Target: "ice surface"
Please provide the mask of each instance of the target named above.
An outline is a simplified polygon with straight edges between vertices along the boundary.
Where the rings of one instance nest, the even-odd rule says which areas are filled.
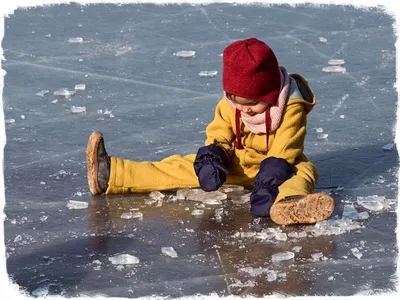
[[[322,68],[322,72],[329,73],[344,73],[346,72],[346,68],[341,66],[327,66]]]
[[[116,255],[108,258],[109,261],[114,265],[123,265],[138,264],[140,261],[138,257],[128,254],[119,254],[121,255]]]
[[[345,60],[343,59],[331,59],[328,61],[328,65],[335,66],[340,66],[345,64]]]
[[[68,204],[67,205],[68,208],[71,209],[83,209],[88,208],[88,203],[86,202],[73,200],[69,200]]]
[[[71,106],[71,112],[74,113],[82,113],[86,112],[86,107],[84,106]]]
[[[274,238],[277,232],[243,233],[253,238],[229,237],[237,232],[250,231],[249,196],[240,207],[235,201],[245,192],[233,192],[224,203],[223,222],[216,224],[214,207],[206,207],[204,216],[192,217],[189,213],[197,206],[189,201],[164,204],[161,208],[143,205],[149,194],[91,196],[87,185],[85,155],[85,146],[91,130],[103,131],[108,154],[140,161],[158,161],[173,154],[193,154],[204,143],[205,129],[221,96],[221,51],[229,42],[253,33],[263,36],[267,43],[272,43],[285,67],[304,76],[317,96],[317,104],[307,118],[308,129],[322,127],[330,140],[318,142],[315,130],[308,132],[305,144],[306,157],[315,163],[320,175],[316,188],[324,190],[345,184],[346,189],[338,196],[338,207],[342,208],[341,200],[376,194],[397,198],[396,171],[398,165],[396,150],[384,152],[381,146],[393,142],[393,129],[396,119],[396,91],[393,87],[396,57],[393,19],[377,9],[361,10],[348,6],[301,7],[283,6],[247,6],[226,4],[157,6],[145,4],[119,5],[102,4],[86,5],[72,4],[41,6],[16,10],[4,20],[6,31],[2,44],[4,57],[2,68],[8,73],[4,80],[4,119],[15,118],[16,124],[6,124],[7,143],[4,150],[4,177],[7,220],[4,227],[8,274],[24,290],[30,291],[42,286],[40,279],[57,280],[65,289],[65,298],[92,291],[111,297],[139,298],[154,294],[173,298],[215,292],[220,295],[237,294],[242,296],[280,293],[286,295],[355,295],[366,282],[374,289],[390,289],[389,275],[395,271],[396,239],[396,216],[394,211],[371,212],[368,222],[347,223],[343,220],[320,227],[310,226],[308,237],[280,242]],[[236,271],[242,267],[269,267],[271,254],[288,250],[295,252],[295,260],[275,269],[287,272],[290,284],[267,283],[267,272],[250,282]],[[119,273],[107,259],[117,253],[135,254],[146,262],[132,276],[128,267]],[[320,72],[330,58],[346,58],[347,73],[330,75]],[[54,91],[64,86],[71,90],[79,83],[86,83],[86,92],[77,91],[71,99],[52,95]],[[146,218],[142,221],[120,219],[121,214],[138,205]],[[357,263],[350,250],[361,239],[366,240],[365,259]],[[73,213],[66,206],[69,199],[90,202],[86,210]],[[166,245],[175,246],[183,260],[163,257],[159,250]],[[310,262],[311,253],[320,251],[336,260],[327,264]],[[195,58],[186,60],[171,55],[181,49],[196,50]],[[238,274],[244,285],[253,285],[253,289],[226,289]],[[86,106],[86,115],[74,115],[69,110],[71,105]],[[217,77],[208,79],[199,77],[200,70],[218,70]],[[41,255],[63,256],[46,266],[42,266]],[[283,234],[303,230],[306,225],[281,227]],[[67,38],[81,35],[85,42],[68,45]],[[185,260],[198,253],[204,253],[204,262]],[[47,177],[62,168],[71,174]],[[87,265],[95,259],[103,260],[103,265]],[[43,97],[34,95],[41,90],[51,90]],[[40,221],[43,210],[49,217],[44,223]],[[329,38],[325,45],[318,41],[318,36]],[[338,279],[326,284],[326,280],[333,275]],[[77,190],[82,191],[84,197],[76,199]],[[290,248],[303,246],[299,254]],[[383,175],[386,183],[379,184],[379,175]],[[16,235],[21,235],[22,241],[14,243]],[[343,262],[343,254],[354,259]],[[216,258],[215,250],[219,251],[221,259]],[[385,252],[375,251],[383,245]],[[113,112],[103,115],[105,108]]]
[[[71,43],[83,43],[83,38],[81,37],[72,37],[68,39],[68,42]]]
[[[227,199],[227,195],[226,194],[219,191],[206,192],[200,189],[180,189],[182,190],[178,190],[176,195],[177,199],[182,200],[190,200],[202,202],[212,200],[223,200]]]
[[[175,56],[176,55],[179,58],[190,58],[194,57],[196,52],[192,50],[183,50],[176,52]]]
[[[177,253],[174,249],[174,248],[169,246],[167,247],[163,247],[161,248],[161,252],[166,255],[173,258],[177,258],[178,257]]]
[[[204,77],[208,78],[215,77],[218,73],[218,71],[216,70],[213,70],[209,71],[200,71],[199,74],[200,77]]]
[[[271,258],[272,263],[273,262],[277,262],[289,260],[294,258],[295,256],[294,252],[286,251],[285,252],[281,252],[273,254]]]

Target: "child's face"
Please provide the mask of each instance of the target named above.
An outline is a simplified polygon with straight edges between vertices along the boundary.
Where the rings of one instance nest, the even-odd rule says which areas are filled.
[[[264,113],[268,105],[268,104],[245,98],[237,96],[231,95],[230,94],[229,100],[231,100],[235,105],[237,109],[246,114],[252,116],[259,114]]]

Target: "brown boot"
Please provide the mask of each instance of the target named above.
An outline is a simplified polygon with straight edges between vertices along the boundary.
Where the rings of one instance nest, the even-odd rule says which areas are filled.
[[[102,194],[106,191],[108,187],[108,183],[110,175],[110,158],[107,154],[104,144],[103,135],[100,131],[94,131],[89,138],[86,150],[87,174],[89,188],[91,193],[94,195]]]
[[[303,196],[295,196],[287,197],[273,204],[270,211],[270,217],[272,221],[279,225],[302,224],[310,224],[319,222],[324,220],[331,216],[335,207],[334,199],[325,193],[315,193]]]

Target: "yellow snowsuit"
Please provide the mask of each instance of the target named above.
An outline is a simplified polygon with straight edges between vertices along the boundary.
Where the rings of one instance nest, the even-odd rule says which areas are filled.
[[[270,133],[268,152],[266,148],[266,134],[253,134],[242,122],[241,141],[244,149],[239,150],[233,146],[235,138],[235,110],[225,99],[221,99],[216,107],[214,120],[207,127],[205,145],[218,144],[226,150],[230,157],[230,168],[231,174],[227,176],[226,184],[232,184],[246,186],[252,186],[262,160],[269,157],[283,158],[294,167],[295,175],[279,186],[279,193],[276,199],[278,201],[287,196],[296,195],[305,195],[313,192],[318,174],[313,164],[309,162],[303,153],[304,141],[306,133],[306,117],[315,104],[316,100],[306,81],[300,76],[296,74],[291,74],[291,86],[288,99],[280,127],[274,132]],[[109,184],[106,194],[133,192],[148,192],[156,190],[169,190],[200,187],[193,165],[196,154],[191,154],[185,156],[173,155],[157,162],[136,162],[111,156],[111,163]],[[303,99],[304,89],[308,95],[308,101]],[[297,88],[299,83],[303,89]]]

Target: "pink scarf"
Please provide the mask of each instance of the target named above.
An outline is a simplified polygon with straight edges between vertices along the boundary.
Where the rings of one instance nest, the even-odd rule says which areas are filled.
[[[270,107],[270,132],[276,131],[279,127],[281,123],[284,108],[289,94],[290,86],[289,76],[286,69],[282,66],[280,67],[281,73],[281,90],[278,98],[277,105]],[[241,111],[240,115],[243,122],[248,129],[254,134],[267,133],[266,126],[266,114],[264,113],[259,114],[251,116]],[[236,108],[235,104],[227,98],[224,91],[224,96],[226,100],[232,107]]]

